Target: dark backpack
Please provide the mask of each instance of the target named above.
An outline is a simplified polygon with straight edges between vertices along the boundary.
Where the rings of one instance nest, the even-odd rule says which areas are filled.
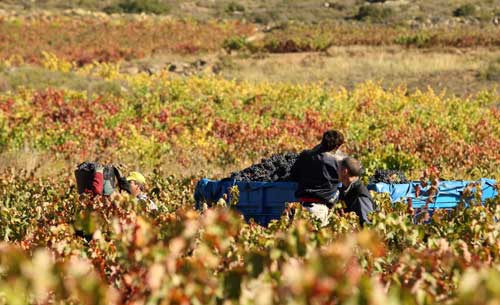
[[[87,161],[78,165],[75,171],[75,176],[77,185],[78,193],[81,194],[87,192],[92,192],[92,185],[96,169],[97,163],[93,162],[87,162]],[[103,172],[103,190],[100,190],[103,195],[109,196],[114,190],[116,188],[117,180],[114,167],[111,165],[105,165]]]

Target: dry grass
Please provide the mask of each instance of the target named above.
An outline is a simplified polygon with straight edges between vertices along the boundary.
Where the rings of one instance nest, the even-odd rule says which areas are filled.
[[[122,63],[122,72],[129,73],[143,71],[158,71],[166,69],[172,64],[191,67],[180,73],[171,73],[180,77],[186,74],[207,73],[217,72],[226,78],[256,82],[264,81],[297,83],[322,82],[335,87],[352,88],[358,83],[370,80],[380,82],[385,88],[406,84],[410,90],[425,89],[429,86],[438,91],[446,90],[450,94],[463,96],[476,93],[483,89],[490,89],[499,84],[494,77],[488,77],[500,56],[500,50],[478,49],[446,49],[435,50],[407,49],[399,47],[370,47],[354,46],[331,48],[325,53],[262,54],[254,56],[242,55],[228,55],[206,54],[202,56],[166,54]],[[54,87],[86,91],[90,94],[115,94],[120,92],[120,85],[99,79],[82,77],[72,73],[48,71],[41,67],[20,67],[13,70],[0,70],[0,91],[14,90],[22,86],[36,88]],[[206,64],[198,69],[192,68],[192,63],[202,59]]]
[[[10,169],[17,171],[21,169],[34,174],[38,177],[44,177],[53,176],[59,174],[63,171],[70,171],[74,169],[76,164],[67,160],[54,158],[54,156],[48,153],[42,153],[27,148],[22,150],[14,152],[2,152],[0,155],[2,162],[0,165],[0,170]]]
[[[308,82],[322,81],[335,86],[352,87],[357,83],[369,80],[380,81],[385,86],[393,86],[403,83],[408,84],[410,89],[432,87],[438,90],[444,89],[457,95],[467,94],[483,88],[492,88],[496,83],[480,77],[481,71],[487,67],[489,62],[500,56],[500,50],[489,50],[485,49],[424,51],[416,49],[407,49],[395,47],[337,47],[329,50],[326,54],[312,53],[269,55],[260,58],[240,58],[234,57],[229,59],[230,63],[222,73],[226,78],[234,78],[239,80],[301,83]]]
[[[304,0],[300,1],[282,0],[203,0],[191,1],[169,0],[158,0],[161,4],[169,8],[169,13],[175,16],[195,18],[203,20],[215,18],[226,18],[243,19],[266,24],[280,22],[286,22],[292,20],[311,23],[327,20],[340,20],[352,18],[358,11],[361,6],[367,5],[368,1],[350,0]],[[425,19],[444,19],[452,17],[454,10],[461,5],[468,3],[473,4],[477,8],[474,17],[485,22],[500,11],[500,0],[455,0],[451,1],[439,0],[422,0],[418,1],[398,0],[394,0],[373,5],[389,8],[393,13],[384,22],[400,23],[404,20]],[[0,8],[21,10],[32,9],[61,9],[80,8],[99,11],[117,4],[122,0],[1,0]]]

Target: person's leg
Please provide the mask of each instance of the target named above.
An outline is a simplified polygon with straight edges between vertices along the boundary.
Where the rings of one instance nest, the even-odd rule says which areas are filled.
[[[323,227],[324,226],[328,225],[328,214],[329,210],[327,206],[323,204],[321,204],[313,203],[312,206],[306,208],[314,217],[321,221]]]

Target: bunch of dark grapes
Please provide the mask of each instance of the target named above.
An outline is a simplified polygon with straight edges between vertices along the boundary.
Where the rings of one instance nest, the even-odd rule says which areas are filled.
[[[370,183],[377,183],[381,182],[385,183],[402,184],[409,183],[409,181],[404,174],[404,173],[398,170],[387,170],[377,169],[374,174],[374,175],[370,177],[369,182]]]
[[[273,154],[270,158],[261,160],[261,163],[253,165],[239,172],[235,172],[231,174],[230,179],[233,179],[237,181],[248,181],[246,182],[256,181],[271,182],[286,181],[290,181],[290,172],[292,167],[297,159],[298,154],[294,153],[285,153],[283,154]]]

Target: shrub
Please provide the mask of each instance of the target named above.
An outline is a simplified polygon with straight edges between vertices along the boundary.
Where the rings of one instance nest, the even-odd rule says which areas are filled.
[[[271,19],[270,16],[264,13],[252,13],[250,16],[250,20],[255,23],[260,24],[266,24],[270,23]]]
[[[432,45],[433,39],[433,37],[428,34],[422,33],[416,33],[418,34],[408,35],[403,35],[399,36],[395,39],[395,43],[400,45],[409,46],[424,47]]]
[[[454,10],[453,12],[453,16],[458,17],[462,17],[473,16],[476,12],[476,7],[472,4],[468,3],[470,4],[466,4],[462,5]]]
[[[497,58],[496,60],[490,63],[484,73],[484,78],[490,81],[500,81],[500,58]]]
[[[247,46],[246,38],[241,36],[234,36],[224,40],[223,44],[223,48],[228,52],[245,49]]]
[[[356,20],[360,20],[363,21],[368,20],[374,22],[382,22],[389,17],[393,15],[393,11],[391,8],[385,7],[381,7],[373,5],[365,5],[360,7],[357,13],[354,17]]]
[[[169,7],[165,4],[157,0],[121,0],[121,1],[105,8],[104,11],[108,13],[143,13],[160,14],[164,14],[169,12]]]
[[[282,16],[279,12],[272,10],[268,11],[256,12],[249,12],[247,13],[248,17],[248,19],[255,23],[267,25],[271,24],[275,24],[286,23],[287,21],[286,17]]]
[[[330,2],[325,2],[325,7],[332,9],[338,10],[341,11],[346,9],[346,5],[340,3]]]
[[[234,2],[230,2],[226,7],[225,11],[228,13],[243,12],[245,11],[245,7],[242,5],[238,3]]]

